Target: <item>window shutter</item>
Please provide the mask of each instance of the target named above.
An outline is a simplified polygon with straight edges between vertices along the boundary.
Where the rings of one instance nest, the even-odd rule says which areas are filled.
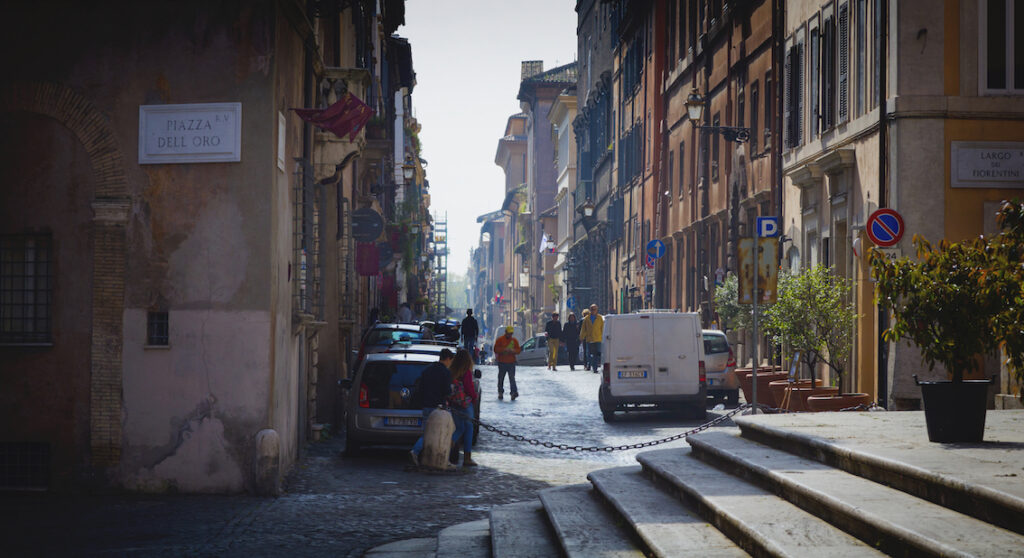
[[[822,71],[821,112],[822,116],[820,129],[824,131],[834,126],[834,58],[835,54],[834,43],[834,20],[830,17],[824,22],[822,33],[821,65]]]
[[[791,136],[792,132],[791,127],[792,77],[793,50],[792,47],[786,55],[784,66],[784,78],[785,80],[783,105],[784,109],[784,118],[783,122],[784,126],[783,137],[785,147],[792,147]]]
[[[838,32],[839,37],[838,46],[839,68],[838,91],[838,107],[839,113],[838,117],[840,122],[846,121],[849,115],[848,111],[849,91],[848,87],[849,67],[849,4],[845,3],[840,6],[838,22],[839,27]]]
[[[794,109],[796,113],[795,122],[794,146],[803,143],[802,135],[804,116],[804,99],[803,94],[804,90],[803,83],[804,79],[803,68],[804,44],[800,43],[796,45],[796,53],[793,64],[794,68],[795,81],[793,94],[796,100]]]

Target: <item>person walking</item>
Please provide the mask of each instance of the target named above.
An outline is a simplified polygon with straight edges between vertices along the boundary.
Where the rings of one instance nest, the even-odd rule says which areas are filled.
[[[547,351],[548,349],[547,359],[548,369],[553,371],[557,370],[558,358],[558,350],[561,342],[562,332],[562,325],[560,321],[558,312],[553,312],[551,320],[546,323],[545,330],[547,338]]]
[[[413,323],[413,315],[412,311],[408,302],[403,302],[400,307],[397,314],[397,319],[398,323]]]
[[[515,377],[516,365],[517,360],[515,356],[521,352],[521,347],[517,339],[514,338],[514,327],[506,326],[504,335],[496,339],[494,346],[494,352],[498,365],[498,400],[504,399],[504,384],[505,376],[508,375],[510,382],[510,387],[511,399],[514,400],[518,397],[518,391]]]
[[[586,341],[591,323],[589,319],[589,309],[583,309],[580,327],[580,339],[582,347],[582,356],[584,364],[584,370],[590,370],[590,359],[587,340]]]
[[[435,410],[445,404],[451,388],[451,375],[450,368],[454,359],[455,355],[451,350],[445,348],[440,351],[439,361],[426,367],[421,374],[419,393],[422,400],[423,410],[423,423],[425,426],[427,417]],[[414,465],[419,465],[419,456],[423,449],[424,439],[422,434],[415,443],[410,452],[410,456]]]
[[[473,310],[470,308],[466,310],[466,316],[461,323],[461,332],[463,340],[463,344],[464,348],[472,353],[475,349],[476,342],[479,335],[479,326],[477,321],[473,316]]]
[[[601,365],[601,357],[604,321],[603,316],[599,314],[597,304],[591,304],[588,317],[585,319],[584,324],[585,331],[584,336],[584,340],[587,344],[586,349],[588,353],[590,368],[594,373],[598,373]]]
[[[574,367],[577,363],[578,359],[579,348],[580,322],[578,322],[574,313],[570,312],[567,317],[567,321],[563,327],[562,332],[562,340],[566,347],[568,355],[568,362],[571,371],[574,371]]]
[[[474,362],[469,352],[465,349],[460,349],[456,354],[451,366],[452,376],[452,389],[448,401],[451,408],[456,429],[452,437],[451,463],[458,464],[458,445],[461,441],[463,452],[463,467],[473,467],[478,465],[472,459],[472,443],[474,432],[474,425],[473,421],[475,405],[479,404],[473,378],[473,368]]]

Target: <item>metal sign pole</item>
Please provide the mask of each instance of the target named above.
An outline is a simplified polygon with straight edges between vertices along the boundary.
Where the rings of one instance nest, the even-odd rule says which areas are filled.
[[[760,239],[756,230],[753,241],[754,246],[753,249],[754,271],[753,276],[753,303],[752,308],[753,314],[752,327],[753,331],[752,348],[753,363],[752,370],[752,385],[751,390],[753,401],[752,414],[757,414],[757,407],[758,397],[757,390],[758,354],[758,299],[759,297],[758,284],[760,253]]]

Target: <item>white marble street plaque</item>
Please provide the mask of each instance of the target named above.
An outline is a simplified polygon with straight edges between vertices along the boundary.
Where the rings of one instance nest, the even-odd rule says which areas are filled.
[[[240,162],[241,120],[241,103],[229,103],[141,105],[139,109],[139,164],[165,164],[219,162]]]
[[[980,142],[952,141],[951,146],[951,186],[955,188],[1024,188],[1024,142]]]

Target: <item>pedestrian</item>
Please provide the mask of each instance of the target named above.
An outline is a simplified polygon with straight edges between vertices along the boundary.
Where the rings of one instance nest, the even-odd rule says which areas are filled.
[[[456,354],[451,366],[452,378],[452,388],[448,400],[456,427],[452,440],[452,446],[450,462],[457,465],[458,459],[458,445],[461,441],[464,456],[463,467],[473,467],[478,465],[472,459],[472,441],[474,433],[474,425],[473,421],[477,395],[474,384],[473,371],[474,362],[469,352],[465,349],[460,349]]]
[[[545,333],[547,337],[547,346],[548,352],[547,359],[548,369],[556,372],[558,361],[558,350],[561,342],[562,332],[562,325],[560,321],[558,312],[553,312],[551,319],[546,324],[545,329]]]
[[[461,332],[463,340],[463,344],[464,348],[471,352],[474,351],[479,332],[479,328],[477,320],[473,316],[473,311],[471,307],[466,310],[466,316],[461,323]]]
[[[568,361],[571,371],[574,371],[574,366],[578,363],[580,325],[574,313],[570,312],[567,317],[567,321],[563,327],[562,332],[562,340],[566,347],[568,355]]]
[[[510,381],[510,387],[511,399],[514,400],[518,397],[518,391],[515,377],[516,365],[517,360],[515,356],[521,352],[521,347],[517,339],[513,336],[514,330],[514,326],[506,326],[504,335],[495,340],[494,347],[494,352],[498,365],[498,400],[504,399],[504,380],[507,373]]]
[[[454,359],[455,355],[451,350],[445,348],[440,351],[439,361],[426,367],[421,374],[419,392],[423,407],[423,424],[426,425],[426,420],[430,413],[439,408],[443,407],[450,392],[451,380],[450,368]],[[421,434],[410,452],[410,456],[414,465],[419,465],[419,455],[423,449],[424,439]]]
[[[582,356],[584,364],[584,370],[590,370],[590,362],[588,344],[586,340],[591,323],[589,319],[589,309],[583,309],[580,327],[580,337],[582,348]]]
[[[597,304],[591,304],[588,317],[584,321],[585,333],[582,334],[586,343],[586,350],[588,354],[590,368],[594,373],[598,373],[601,362],[601,358],[604,318],[599,314]]]
[[[413,315],[412,311],[408,302],[403,302],[400,307],[397,314],[397,319],[398,323],[411,323],[413,319]]]

